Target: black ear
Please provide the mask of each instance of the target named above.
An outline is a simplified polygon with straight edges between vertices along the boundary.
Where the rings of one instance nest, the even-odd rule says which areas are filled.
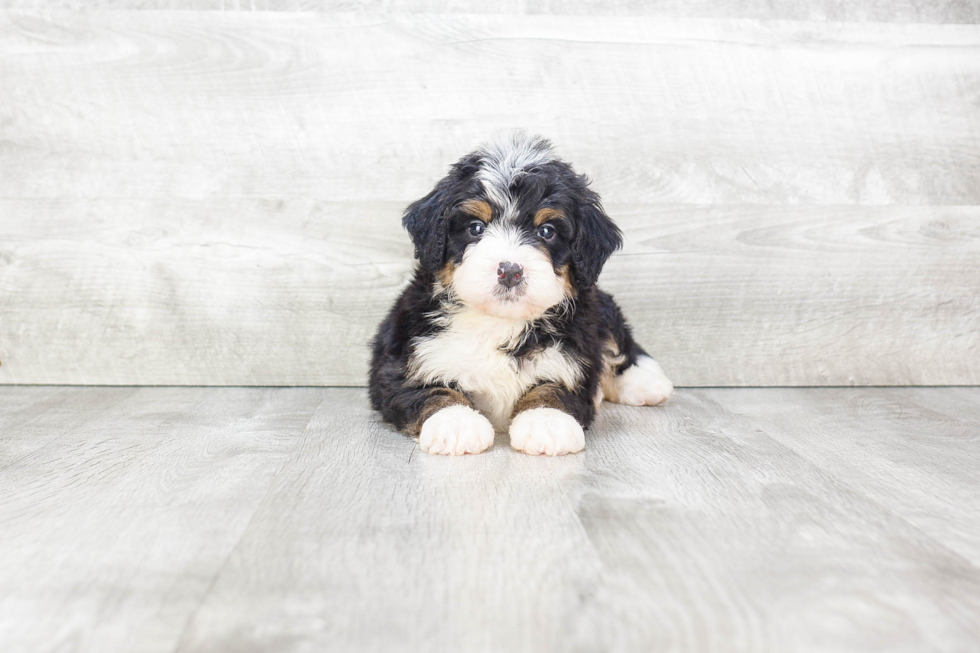
[[[409,205],[403,214],[402,225],[409,233],[415,247],[415,256],[423,267],[432,271],[436,271],[441,268],[445,261],[447,221],[447,204],[446,200],[447,190],[445,180],[442,181],[427,195]]]
[[[622,244],[622,233],[601,207],[599,196],[591,190],[584,189],[577,205],[576,234],[572,244],[572,259],[577,287],[584,288],[594,285],[606,261]]]

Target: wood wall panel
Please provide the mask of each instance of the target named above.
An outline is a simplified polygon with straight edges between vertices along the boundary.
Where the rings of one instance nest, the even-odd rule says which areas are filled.
[[[368,338],[412,270],[411,247],[399,224],[399,203],[236,200],[1,200],[0,290],[5,306],[0,315],[0,379],[8,383],[355,385],[365,383]],[[609,262],[600,283],[620,300],[639,337],[680,385],[980,384],[976,353],[980,345],[980,207],[806,207],[609,205],[608,209],[627,233],[627,246]]]
[[[520,126],[551,137],[565,156],[591,175],[608,202],[818,204],[974,204],[980,201],[980,133],[975,90],[980,79],[980,26],[840,24],[565,16],[399,16],[340,14],[153,12],[7,13],[0,28],[7,57],[2,67],[4,143],[0,153],[4,197],[252,197],[407,202],[426,192],[448,164],[496,131]]]
[[[853,0],[845,3],[840,0],[500,0],[493,2],[482,0],[0,0],[0,8],[12,9],[135,10],[272,11],[369,11],[420,14],[473,13],[478,14],[541,15],[652,16],[670,18],[728,18],[839,21],[916,22],[921,23],[980,23],[980,4],[973,0]]]
[[[851,3],[840,23],[807,13],[808,21],[750,20],[752,2],[697,21],[667,3],[609,5],[609,16],[584,16],[599,5],[528,4],[510,14],[459,12],[467,6],[428,4],[430,13],[179,11],[173,9],[248,8],[244,3],[141,3],[97,5],[162,11],[106,11],[10,10],[0,12],[0,340],[0,383],[203,384],[361,384],[364,378],[367,339],[411,269],[411,248],[397,221],[402,206],[425,193],[451,162],[493,132],[520,126],[552,137],[562,154],[587,173],[626,232],[627,248],[611,261],[601,283],[620,298],[642,338],[681,385],[964,384],[979,382],[980,194],[980,26],[969,24],[971,5],[895,5],[891,22],[860,22],[885,10],[880,2]],[[256,9],[303,9],[302,3],[269,3]]]

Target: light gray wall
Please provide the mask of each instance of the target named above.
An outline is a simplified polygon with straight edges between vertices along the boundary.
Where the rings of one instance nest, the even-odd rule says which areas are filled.
[[[680,385],[980,384],[980,11],[977,3],[791,2],[513,2],[331,3],[315,14],[306,2],[137,1],[84,3],[114,11],[71,11],[83,3],[0,2],[0,383],[191,384],[362,384],[372,330],[410,273],[412,248],[398,224],[402,206],[425,193],[451,162],[495,131],[520,126],[552,138],[561,153],[588,174],[626,234],[627,246],[608,265],[600,283],[621,301],[639,336]],[[282,11],[203,11],[254,7]]]

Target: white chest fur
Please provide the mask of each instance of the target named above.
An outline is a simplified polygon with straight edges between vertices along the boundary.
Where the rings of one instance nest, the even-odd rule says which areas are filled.
[[[498,430],[506,430],[515,404],[528,389],[542,382],[551,381],[572,388],[580,381],[581,367],[557,345],[548,347],[530,356],[518,360],[504,351],[517,346],[525,328],[525,322],[492,317],[472,309],[464,309],[447,318],[446,328],[435,335],[415,339],[413,354],[409,361],[409,376],[414,381],[427,384],[455,383],[474,400],[477,408],[488,416]]]

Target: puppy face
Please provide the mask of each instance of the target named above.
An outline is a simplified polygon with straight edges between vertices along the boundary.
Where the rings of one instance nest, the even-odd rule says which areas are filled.
[[[518,134],[487,145],[460,160],[427,196],[409,206],[402,221],[413,239],[420,264],[434,273],[440,286],[464,304],[492,316],[516,320],[532,320],[595,283],[605,261],[621,244],[621,233],[601,208],[598,196],[588,188],[588,179],[575,173],[569,165],[555,157],[547,140]]]

